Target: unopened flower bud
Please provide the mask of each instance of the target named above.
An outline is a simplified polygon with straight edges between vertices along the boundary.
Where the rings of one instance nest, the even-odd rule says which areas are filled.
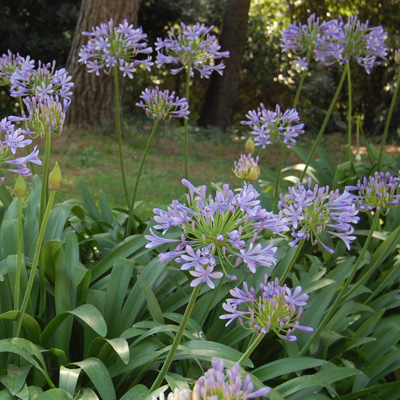
[[[253,140],[250,136],[246,142],[245,147],[247,153],[253,153],[255,149],[255,145]]]
[[[52,190],[58,190],[60,189],[62,177],[60,168],[58,164],[58,162],[56,162],[54,167],[49,176],[49,189]]]
[[[16,197],[24,197],[26,196],[27,188],[25,180],[21,175],[19,175],[16,181],[14,188],[14,192]]]
[[[246,180],[247,182],[251,182],[257,180],[260,174],[260,169],[258,165],[259,158],[257,157],[255,161],[250,155],[246,156],[242,154],[238,162],[234,162],[234,172],[236,176],[240,179]]]
[[[358,152],[355,156],[356,163],[357,162],[361,162],[361,154],[359,153]]]

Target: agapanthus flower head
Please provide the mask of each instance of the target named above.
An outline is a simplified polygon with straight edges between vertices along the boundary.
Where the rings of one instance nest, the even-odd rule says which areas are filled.
[[[375,172],[374,176],[364,177],[363,179],[358,181],[356,186],[347,186],[346,190],[350,192],[356,192],[351,194],[351,197],[358,209],[362,211],[378,209],[383,212],[388,212],[399,205],[400,199],[400,195],[396,193],[399,179],[394,177],[388,172],[387,173],[381,172]]]
[[[66,115],[66,112],[70,104],[70,100],[66,98],[62,99],[57,96],[42,95],[44,96],[38,96],[23,98],[28,111],[28,117],[20,119],[25,119],[28,126],[33,135],[40,136],[42,137],[47,134],[61,135]]]
[[[308,69],[308,65],[305,56],[309,50],[313,50],[320,35],[319,29],[320,25],[320,20],[313,13],[308,19],[306,24],[289,24],[288,28],[282,31],[281,44],[283,51],[293,55],[296,69],[300,70],[303,69]]]
[[[31,175],[31,172],[27,165],[28,162],[34,163],[41,166],[42,162],[38,158],[38,151],[35,146],[34,150],[27,156],[14,158],[16,154],[19,150],[24,148],[32,143],[32,141],[24,132],[21,128],[16,129],[14,124],[8,118],[3,118],[0,122],[0,169],[19,174],[23,176],[27,176]],[[0,185],[4,182],[3,178],[0,179]]]
[[[289,109],[284,112],[282,112],[279,105],[277,105],[275,111],[269,110],[266,109],[262,102],[257,109],[249,111],[246,116],[247,120],[241,121],[241,124],[250,126],[251,134],[254,135],[254,142],[256,146],[261,146],[264,150],[267,145],[272,145],[273,141],[277,142],[282,139],[285,144],[290,145],[295,145],[298,136],[304,133],[304,124],[300,123],[299,113],[294,109]]]
[[[289,193],[284,196],[281,193],[278,205],[279,210],[290,220],[291,230],[291,234],[294,240],[288,244],[294,247],[300,240],[310,240],[314,245],[318,243],[329,253],[333,253],[333,249],[328,246],[324,241],[323,235],[326,233],[333,237],[338,237],[345,243],[348,249],[350,249],[350,245],[356,238],[353,234],[355,228],[351,225],[359,222],[358,211],[353,203],[352,196],[347,190],[341,194],[338,189],[334,191],[330,191],[329,186],[321,187],[317,185],[312,186],[311,177],[308,182],[308,189],[299,182],[297,186],[289,187]]]
[[[148,117],[155,119],[160,118],[166,121],[168,121],[174,118],[185,118],[187,119],[190,112],[188,104],[185,98],[180,98],[173,92],[170,94],[168,90],[161,91],[158,86],[154,89],[145,89],[140,96],[142,100],[135,105],[144,108]]]
[[[25,58],[20,56],[19,53],[15,54],[13,54],[9,49],[8,52],[0,57],[0,86],[11,86],[10,78],[17,68],[21,67],[25,70],[29,70],[33,71],[34,67],[34,62],[29,56]]]
[[[192,400],[192,394],[191,390],[185,389],[180,389],[176,388],[171,394],[170,392],[166,398],[163,392],[157,399],[154,395],[152,399],[153,400]]]
[[[246,180],[247,182],[251,182],[257,180],[260,174],[260,169],[258,165],[259,157],[253,158],[251,154],[246,155],[242,154],[239,160],[234,162],[234,168],[233,170],[235,175],[240,179]]]
[[[169,37],[164,39],[158,38],[155,44],[157,52],[156,64],[159,67],[165,64],[172,64],[177,66],[177,68],[172,69],[170,73],[175,74],[184,69],[189,72],[190,76],[194,76],[194,70],[198,70],[200,74],[201,78],[209,78],[211,74],[215,71],[222,75],[225,66],[223,61],[217,62],[215,61],[225,57],[229,57],[229,51],[221,52],[216,36],[209,34],[213,30],[213,26],[207,27],[203,24],[198,23],[194,25],[188,26],[183,23],[176,29],[172,28],[167,36]]]
[[[193,389],[192,400],[246,400],[250,399],[261,398],[265,396],[269,393],[270,389],[265,387],[255,391],[250,375],[246,375],[244,379],[240,376],[240,366],[238,362],[230,369],[226,369],[224,361],[214,357],[212,360],[212,368],[206,371],[204,375],[198,379]]]
[[[10,80],[11,88],[10,93],[12,97],[27,96],[58,96],[64,98],[70,99],[74,84],[71,80],[71,77],[68,73],[65,68],[56,69],[56,62],[43,64],[39,61],[37,68],[33,68],[29,61],[25,61],[24,63],[20,62],[18,67],[11,76]]]
[[[302,307],[305,306],[309,296],[301,292],[301,287],[296,287],[293,292],[286,284],[280,286],[278,278],[269,282],[267,273],[264,277],[264,282],[259,284],[258,292],[254,287],[249,288],[245,281],[243,285],[243,290],[237,287],[230,290],[232,298],[228,298],[223,305],[223,309],[228,313],[220,316],[220,319],[228,320],[226,326],[230,325],[236,318],[245,329],[253,330],[256,334],[266,334],[271,331],[275,332],[280,338],[290,341],[296,341],[297,337],[292,333],[296,329],[306,332],[312,332],[312,328],[299,325],[299,320],[302,314]]]
[[[123,76],[126,76],[132,79],[140,64],[150,71],[152,65],[151,56],[152,48],[148,46],[146,40],[147,36],[143,31],[141,27],[135,29],[126,19],[116,27],[112,18],[107,23],[103,23],[99,26],[92,28],[92,32],[83,32],[83,35],[89,36],[89,41],[87,45],[83,45],[79,53],[79,61],[86,65],[89,73],[95,72],[98,77],[102,69],[104,73],[108,74],[110,70],[116,66],[123,72]]]
[[[350,16],[345,24],[342,19],[329,21],[321,25],[321,36],[316,47],[316,59],[328,65],[336,61],[340,64],[345,64],[352,58],[369,73],[373,67],[380,64],[377,58],[385,59],[387,55],[387,49],[385,43],[387,38],[387,34],[381,26],[374,27],[370,28],[368,21],[364,23],[358,20],[357,16]]]
[[[260,206],[259,193],[250,185],[245,184],[239,193],[234,194],[228,185],[224,185],[223,190],[218,190],[215,197],[206,195],[207,186],[201,186],[199,190],[188,181],[184,179],[183,184],[188,188],[187,205],[182,204],[175,199],[167,210],[154,209],[156,224],[153,228],[163,230],[164,235],[171,227],[179,228],[181,233],[180,239],[166,239],[157,235],[150,229],[151,235],[145,236],[148,241],[147,248],[152,248],[164,243],[176,244],[176,248],[168,253],[161,253],[159,257],[161,261],[170,261],[174,259],[177,263],[182,264],[181,269],[186,270],[196,278],[191,283],[192,287],[204,282],[211,288],[215,287],[212,279],[220,279],[224,274],[232,279],[236,277],[227,274],[227,267],[235,268],[244,263],[251,272],[255,273],[258,266],[269,267],[277,263],[275,256],[277,249],[273,244],[272,238],[266,246],[262,243],[257,243],[257,234],[265,228],[278,233],[288,229],[282,216],[267,212]]]

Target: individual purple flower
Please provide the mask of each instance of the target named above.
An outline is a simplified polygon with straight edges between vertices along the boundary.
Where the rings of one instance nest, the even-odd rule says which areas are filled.
[[[242,154],[239,160],[234,162],[234,167],[233,171],[236,176],[240,179],[246,180],[248,182],[252,182],[258,179],[260,173],[260,169],[258,165],[259,157],[253,158],[251,154],[246,155]]]
[[[388,212],[399,205],[400,199],[400,195],[396,193],[398,185],[398,178],[393,177],[389,172],[385,173],[381,172],[375,172],[374,176],[366,177],[358,181],[356,186],[347,186],[346,190],[350,192],[356,192],[355,194],[351,193],[351,197],[357,208],[362,211],[378,209],[383,212]]]
[[[71,77],[65,69],[66,68],[56,69],[56,62],[43,64],[39,61],[38,66],[35,70],[29,62],[21,63],[11,76],[10,81],[11,86],[10,93],[12,97],[29,96],[44,96],[48,95],[57,96],[68,99],[71,97],[74,84],[71,80]]]
[[[11,119],[3,118],[0,122],[0,169],[18,174],[24,176],[31,175],[31,172],[27,165],[28,162],[34,163],[40,165],[42,164],[38,157],[38,151],[36,148],[27,156],[14,158],[17,152],[32,143],[32,140],[28,137],[26,132],[20,128],[16,129]],[[0,178],[0,186],[4,182],[4,178]]]
[[[348,191],[344,191],[341,195],[340,190],[330,191],[328,186],[320,188],[317,184],[312,187],[311,177],[308,183],[308,189],[299,182],[297,186],[289,188],[289,193],[284,196],[281,194],[278,206],[279,210],[290,220],[293,240],[289,245],[294,247],[300,240],[310,240],[314,245],[318,243],[329,253],[333,253],[333,249],[328,246],[324,241],[323,234],[327,233],[331,236],[340,238],[345,243],[347,248],[350,249],[350,244],[357,238],[353,235],[354,229],[353,224],[358,223],[359,219],[357,209],[353,203],[352,195]]]
[[[43,96],[24,97],[24,102],[27,108],[28,113],[28,117],[24,118],[31,132],[32,133],[42,137],[47,134],[51,134],[60,135],[63,129],[67,110],[70,104],[70,100],[66,98],[62,99],[56,96],[41,95]]]
[[[152,65],[151,56],[152,48],[148,46],[146,40],[147,36],[140,27],[136,29],[125,20],[116,27],[112,18],[107,23],[103,23],[99,26],[92,28],[92,32],[83,32],[83,35],[88,36],[89,40],[87,45],[83,45],[79,53],[79,60],[77,61],[86,65],[89,73],[93,72],[98,76],[103,69],[104,73],[108,74],[112,68],[116,66],[123,72],[123,76],[128,77],[132,79],[134,74],[141,65],[150,71]]]
[[[189,27],[183,23],[176,29],[172,28],[168,35],[165,39],[158,38],[155,44],[157,52],[156,65],[160,67],[165,64],[172,64],[178,66],[170,71],[173,75],[184,69],[190,76],[194,76],[194,70],[198,70],[200,74],[201,78],[209,78],[211,73],[215,71],[222,75],[225,66],[223,61],[217,62],[215,61],[225,57],[229,57],[229,52],[221,52],[220,47],[215,36],[209,33],[213,30],[213,26],[207,27],[203,24],[198,23]]]
[[[266,109],[262,102],[257,109],[249,111],[246,117],[248,119],[240,122],[244,125],[248,125],[251,130],[251,134],[254,135],[254,142],[256,146],[261,146],[264,150],[267,145],[273,144],[273,140],[277,143],[281,138],[286,145],[295,145],[298,136],[304,133],[304,124],[300,123],[299,113],[294,109],[289,109],[282,113],[279,105],[277,105],[275,111],[269,110]]]
[[[245,184],[241,191],[235,195],[227,184],[213,196],[206,196],[206,186],[197,188],[184,178],[183,183],[189,190],[187,197],[187,206],[174,200],[166,211],[159,209],[154,210],[156,224],[153,228],[163,230],[163,235],[171,228],[180,228],[181,236],[174,250],[159,255],[160,260],[165,261],[173,260],[182,265],[180,269],[189,271],[196,279],[192,281],[192,286],[205,282],[210,287],[214,287],[213,279],[220,279],[224,274],[231,279],[237,278],[227,274],[227,268],[237,268],[243,263],[251,272],[255,273],[258,266],[269,267],[276,264],[276,254],[277,248],[273,246],[272,238],[266,246],[256,242],[258,235],[266,225],[263,221],[266,211],[260,206],[259,193],[250,185]],[[149,242],[145,247],[153,248],[159,244],[167,243],[152,232],[146,236]],[[271,223],[267,225],[274,234],[274,227],[278,225],[278,233],[283,229],[280,225]]]
[[[213,399],[217,400],[221,399],[228,400],[245,400],[259,398],[266,396],[269,393],[270,389],[266,387],[254,391],[254,384],[252,383],[250,375],[246,375],[244,379],[240,376],[240,366],[238,362],[229,370],[225,369],[224,361],[214,357],[211,361],[213,367],[206,371],[204,375],[197,380],[193,389],[192,400],[206,400]]]
[[[290,341],[296,341],[297,337],[292,333],[296,329],[306,332],[312,332],[312,328],[299,325],[299,320],[302,314],[302,307],[305,306],[309,297],[306,293],[301,293],[301,287],[296,287],[293,291],[285,285],[281,286],[277,277],[274,281],[268,281],[268,275],[265,274],[263,283],[260,283],[258,292],[253,288],[249,289],[245,281],[243,285],[243,290],[237,288],[231,289],[230,293],[232,297],[227,299],[222,308],[228,313],[220,316],[220,319],[228,320],[225,326],[229,326],[234,320],[238,320],[241,325],[245,328],[253,331],[257,334],[261,333],[266,334],[271,331],[275,332],[280,338]]]
[[[140,96],[142,100],[135,105],[144,108],[147,116],[154,119],[160,118],[166,121],[170,121],[173,118],[184,118],[188,119],[189,111],[189,106],[185,98],[180,98],[173,92],[170,94],[168,90],[161,91],[157,85],[156,89],[145,89]]]

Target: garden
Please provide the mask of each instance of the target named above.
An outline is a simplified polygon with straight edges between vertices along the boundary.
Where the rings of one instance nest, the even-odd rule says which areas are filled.
[[[400,383],[400,261],[399,158],[385,150],[398,103],[400,52],[387,46],[388,34],[382,26],[373,26],[355,16],[323,19],[312,13],[305,22],[289,24],[281,33],[280,45],[296,72],[296,89],[290,107],[258,105],[242,116],[238,133],[233,133],[229,145],[215,137],[201,140],[196,133],[191,108],[193,81],[223,74],[230,53],[222,50],[212,28],[202,23],[173,25],[166,36],[150,43],[144,30],[127,22],[116,23],[111,19],[83,33],[87,43],[80,49],[79,60],[91,75],[110,74],[115,81],[115,136],[107,143],[98,136],[83,134],[87,143],[75,152],[68,148],[75,133],[63,128],[76,88],[66,69],[9,51],[0,57],[0,83],[16,103],[15,112],[0,120],[0,399],[162,400],[331,399],[399,400]],[[390,104],[378,145],[364,135],[363,117],[354,112],[353,69],[361,69],[368,76],[389,58],[397,67]],[[135,157],[125,134],[118,90],[120,78],[130,79],[155,69],[182,76],[184,96],[156,84],[146,88],[136,100],[136,107],[143,113],[142,134],[136,142]],[[317,132],[310,138],[298,108],[314,67],[337,68],[340,73]],[[326,137],[326,129],[337,111],[338,98],[345,99],[346,133],[340,137]],[[71,177],[63,171],[74,168],[79,176],[79,193],[72,191]],[[99,175],[100,189],[86,184],[85,174]],[[180,184],[168,192],[170,174],[178,174]],[[93,154],[102,151],[100,164]]]

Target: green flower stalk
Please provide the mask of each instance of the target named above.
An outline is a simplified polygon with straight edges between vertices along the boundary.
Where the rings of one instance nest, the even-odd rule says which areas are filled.
[[[27,189],[25,179],[20,175],[17,179],[14,187],[14,191],[15,195],[18,199],[18,225],[17,248],[17,260],[16,273],[15,284],[14,305],[14,309],[17,310],[19,309],[20,295],[21,265],[22,265],[22,233],[23,235],[22,224],[23,219],[22,210],[23,200],[26,195]]]
[[[145,109],[146,115],[154,120],[154,125],[147,143],[139,169],[129,211],[129,215],[126,234],[127,236],[130,234],[132,225],[134,220],[133,211],[137,194],[140,179],[146,158],[152,142],[157,130],[160,120],[169,121],[173,118],[182,118],[186,121],[189,113],[188,104],[185,98],[179,99],[173,91],[170,95],[168,90],[162,91],[157,87],[153,90],[147,89],[142,92],[141,99],[136,105]]]
[[[342,72],[339,83],[337,87],[331,102],[320,129],[316,139],[315,140],[311,151],[308,158],[305,166],[300,176],[300,182],[303,180],[310,165],[319,144],[322,138],[324,132],[329,121],[331,115],[340,93],[347,73],[347,69],[349,68],[349,64],[346,64]]]
[[[158,374],[156,379],[150,389],[150,392],[160,387],[170,367],[175,355],[186,327],[195,304],[196,299],[200,291],[201,285],[197,285],[199,286],[194,287],[190,298],[188,303],[177,333],[172,344],[166,359],[161,369]]]
[[[92,32],[83,32],[84,35],[89,37],[88,45],[83,45],[79,53],[80,59],[78,60],[86,65],[89,73],[94,73],[99,76],[101,70],[108,75],[113,70],[114,78],[115,108],[116,118],[116,127],[118,138],[119,155],[121,174],[127,206],[130,210],[129,195],[124,164],[123,153],[119,96],[119,71],[123,72],[123,76],[132,79],[139,66],[144,66],[149,72],[152,65],[150,53],[152,52],[152,48],[147,46],[146,39],[147,35],[143,33],[142,28],[135,29],[128,23],[126,19],[116,27],[112,18],[106,23],[102,23],[100,26],[92,28]],[[147,57],[139,60],[138,57]]]
[[[50,182],[53,189],[50,189],[50,194],[42,221],[40,227],[38,238],[36,245],[33,261],[32,262],[31,271],[28,282],[24,297],[20,308],[16,323],[15,337],[19,336],[22,324],[23,317],[25,313],[30,297],[34,282],[37,269],[44,236],[50,214],[56,193],[58,188],[59,188],[61,177],[59,170],[58,164],[56,164],[55,168],[54,168]],[[41,281],[40,285],[41,291],[41,305],[43,308],[42,299],[42,289],[43,285]],[[44,276],[44,271],[39,274]]]
[[[158,38],[155,44],[157,52],[156,65],[160,67],[165,64],[172,64],[179,67],[171,69],[171,73],[175,74],[184,69],[186,73],[186,84],[185,93],[186,101],[189,102],[189,93],[191,79],[194,75],[196,69],[200,74],[201,78],[209,78],[214,70],[222,76],[225,65],[223,61],[217,62],[216,60],[229,56],[229,52],[221,52],[220,47],[215,36],[210,34],[214,27],[207,27],[203,24],[198,23],[189,27],[183,23],[175,30],[173,27],[165,39]],[[184,120],[185,136],[185,179],[189,179],[188,176],[188,120]]]

